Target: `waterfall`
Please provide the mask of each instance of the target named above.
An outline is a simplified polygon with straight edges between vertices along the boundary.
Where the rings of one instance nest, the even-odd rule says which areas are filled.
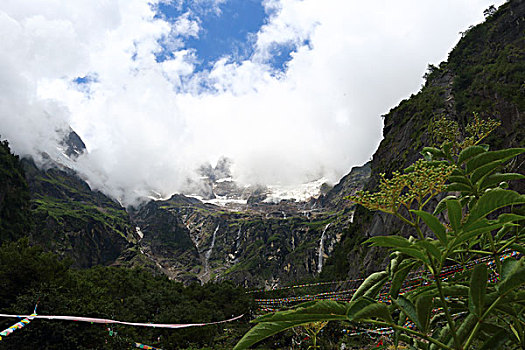
[[[143,238],[144,236],[143,232],[142,232],[140,227],[138,226],[136,226],[136,232],[140,238],[139,240]]]
[[[323,263],[323,249],[325,234],[327,230],[331,223],[328,223],[325,227],[322,233],[319,246],[318,255],[318,271],[316,272],[320,273],[322,271]]]
[[[239,250],[240,245],[241,229],[243,227],[239,226],[239,228],[236,238],[236,249],[234,253],[235,254],[237,254]]]
[[[281,211],[282,214],[284,219],[287,219],[287,216],[285,212],[283,211]]]
[[[215,244],[216,234],[220,226],[221,225],[218,225],[215,230],[213,234],[211,244],[209,249],[205,254],[205,264],[206,270],[207,270],[209,266],[208,262]]]
[[[208,261],[210,260],[211,253],[215,244],[215,236],[217,235],[217,231],[219,231],[219,229],[220,225],[217,225],[217,226],[213,232],[213,236],[211,238],[211,242],[210,247],[204,256],[205,262],[206,260],[206,265],[208,265]]]

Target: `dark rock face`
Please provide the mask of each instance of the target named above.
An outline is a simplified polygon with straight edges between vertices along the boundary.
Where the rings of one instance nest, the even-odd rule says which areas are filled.
[[[71,129],[67,135],[62,142],[62,146],[66,147],[65,152],[66,155],[71,158],[75,158],[82,154],[86,152],[86,147],[84,143],[77,133]]]
[[[345,199],[346,196],[352,195],[363,188],[363,184],[367,182],[371,173],[370,161],[364,165],[359,167],[355,167],[351,169],[350,173],[345,176],[331,189],[324,195],[319,198],[318,202],[320,206],[341,209],[352,206],[351,202]]]
[[[162,267],[162,271],[172,278],[186,282],[196,280],[203,283],[216,280],[230,280],[247,287],[273,287],[284,283],[316,277],[321,270],[324,262],[330,255],[339,239],[342,228],[349,223],[350,217],[342,212],[320,212],[310,211],[276,210],[285,208],[271,205],[262,208],[234,211],[208,204],[204,204],[178,194],[167,201],[149,202],[132,217],[145,235],[139,244],[140,249],[148,253],[151,258]]]
[[[183,207],[202,207],[202,203],[194,198],[190,198],[180,195],[176,195],[167,201],[151,201],[145,205],[133,215],[134,222],[140,229],[142,236],[139,242],[139,250],[143,257],[154,263],[156,269],[167,275],[171,278],[188,283],[199,281],[193,269],[200,264],[198,252],[194,245],[187,229],[179,216],[173,215],[168,209],[170,204]],[[135,261],[135,265],[142,265],[142,261]]]

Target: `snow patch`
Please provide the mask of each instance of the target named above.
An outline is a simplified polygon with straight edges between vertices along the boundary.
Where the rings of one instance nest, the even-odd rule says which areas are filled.
[[[266,203],[278,203],[282,200],[287,200],[306,201],[313,197],[317,197],[320,193],[321,186],[329,180],[325,178],[321,178],[311,182],[305,183],[298,185],[268,185],[269,192],[268,197],[263,201]]]

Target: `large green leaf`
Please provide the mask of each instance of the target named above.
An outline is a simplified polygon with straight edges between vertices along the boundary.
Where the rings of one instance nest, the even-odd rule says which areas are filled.
[[[361,300],[356,303],[345,303],[328,300],[324,300],[313,303],[304,303],[305,307],[299,307],[295,309],[279,312],[263,316],[253,321],[257,324],[247,332],[233,349],[245,349],[266,338],[290,328],[305,324],[324,321],[336,320],[343,321],[348,320],[347,313],[352,307],[362,309],[373,302],[368,300]]]
[[[421,296],[416,299],[415,305],[418,319],[421,326],[421,330],[425,333],[427,333],[429,329],[430,323],[430,318],[432,313],[433,305],[433,298],[429,296]]]
[[[520,154],[525,152],[525,148],[515,148],[511,149],[506,149],[495,151],[490,151],[481,153],[475,156],[469,160],[466,164],[466,170],[468,174],[472,173],[476,169],[484,165],[498,160],[505,161]]]
[[[363,297],[355,301],[349,303],[349,307],[348,307],[346,315],[348,319],[352,318],[353,316],[354,315],[369,305],[376,303],[376,301],[369,298]]]
[[[466,148],[461,151],[458,157],[457,164],[460,165],[471,158],[478,155],[478,154],[486,152],[486,149],[481,146],[475,145]]]
[[[486,291],[486,287],[488,275],[487,268],[485,264],[478,264],[473,270],[471,277],[469,292],[469,308],[470,312],[471,312],[481,318],[483,311]]]
[[[421,249],[417,248],[397,248],[397,251],[401,252],[411,257],[422,261],[425,263],[430,264],[428,257]]]
[[[386,281],[388,277],[388,273],[385,271],[380,271],[382,272],[377,272],[373,273],[367,278],[365,279],[361,285],[352,296],[351,301],[353,301],[360,297],[361,297],[370,289],[374,287],[379,284],[383,285]]]
[[[523,259],[517,261],[513,259],[507,259],[502,267],[502,280],[498,283],[496,287],[500,295],[505,294],[515,289],[520,287],[525,284],[525,267]]]
[[[447,186],[446,189],[447,192],[464,192],[471,193],[473,189],[472,186],[466,184],[454,182]]]
[[[524,175],[516,173],[507,173],[503,174],[493,174],[486,177],[479,185],[479,190],[483,190],[487,188],[495,186],[503,182],[514,180],[524,179],[525,177]]]
[[[457,199],[457,197],[455,196],[449,195],[444,198],[437,204],[435,209],[434,210],[433,215],[437,215],[446,209],[446,202],[449,200],[453,199]]]
[[[400,295],[397,299],[393,299],[393,301],[403,312],[412,322],[414,322],[419,330],[423,330],[423,325],[421,324],[417,314],[415,305],[408,299],[406,298],[402,295]]]
[[[450,177],[449,175],[448,181],[451,183],[459,183],[467,185],[470,187],[472,185],[470,181],[467,176],[461,175],[451,175]]]
[[[373,246],[389,247],[393,248],[404,247],[408,247],[412,246],[412,242],[411,244],[406,238],[399,236],[377,236],[369,239],[364,243],[369,243]]]
[[[453,199],[446,202],[448,217],[453,230],[457,233],[459,230],[461,224],[462,214],[462,207],[459,201]]]
[[[403,285],[408,274],[411,270],[418,266],[417,262],[410,260],[404,260],[400,265],[396,272],[394,274],[391,281],[389,295],[394,298],[397,298],[400,290]]]
[[[424,239],[416,241],[416,245],[432,256],[439,262],[441,262],[442,257],[443,258],[441,250],[433,243],[436,242],[436,243],[439,241],[434,241],[432,242],[428,240],[425,239],[423,240]]]
[[[388,276],[382,280],[372,286],[367,290],[364,292],[363,297],[365,297],[373,299],[377,299],[378,296],[381,291],[388,280]]]
[[[480,349],[481,350],[486,350],[501,349],[506,342],[507,342],[509,338],[509,334],[506,330],[502,329],[497,333],[489,337],[485,342]]]
[[[371,304],[365,307],[354,314],[349,316],[350,321],[357,321],[370,319],[375,318],[385,321],[391,324],[394,323],[387,305],[382,303],[374,303],[376,304]]]
[[[525,197],[514,191],[506,190],[498,188],[495,188],[484,193],[472,209],[464,226],[464,230],[474,223],[494,211],[503,207],[525,203]]]
[[[265,322],[259,323],[249,330],[238,342],[233,349],[236,350],[247,349],[258,342],[267,338],[273,335],[281,332],[287,329],[299,326],[306,323],[300,321],[296,322],[292,321],[283,321],[279,322]]]
[[[501,280],[503,280],[507,278],[511,275],[518,269],[519,269],[520,261],[515,259],[505,259],[501,265]]]
[[[491,162],[479,167],[473,171],[470,177],[471,182],[474,184],[478,184],[484,177],[489,175],[489,174],[497,169],[504,162],[500,160],[495,161]]]
[[[254,323],[269,322],[291,321],[295,322],[299,321],[304,322],[312,322],[332,320],[347,320],[346,316],[348,309],[352,304],[330,300],[321,300],[316,302],[307,304],[303,307],[300,305],[293,309],[274,313],[262,316],[253,321]]]
[[[468,228],[464,231],[452,241],[450,248],[454,248],[462,243],[480,235],[484,233],[489,232],[502,228],[516,226],[516,224],[511,223],[521,220],[523,220],[523,216],[515,214],[503,214],[498,217],[498,220],[488,220],[484,218],[468,226]]]
[[[415,210],[410,210],[422,219],[425,223],[435,234],[438,239],[445,245],[447,244],[447,239],[446,230],[445,226],[441,223],[439,219],[431,214],[425,211]]]

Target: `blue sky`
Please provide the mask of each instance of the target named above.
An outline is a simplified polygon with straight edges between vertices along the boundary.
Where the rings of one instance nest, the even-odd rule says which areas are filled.
[[[229,0],[218,4],[218,10],[214,10],[202,3],[191,1],[184,1],[180,4],[174,2],[156,4],[155,9],[158,17],[173,23],[180,17],[189,14],[189,18],[198,22],[200,29],[197,36],[190,36],[183,39],[184,48],[196,50],[197,62],[196,71],[208,69],[220,58],[228,57],[230,61],[238,63],[251,57],[254,52],[255,37],[261,26],[267,22],[269,15],[260,0]],[[274,68],[282,72],[285,68],[285,64],[291,59],[290,53],[296,48],[293,44],[275,46],[271,59],[267,62]],[[163,51],[157,54],[157,60],[160,62],[171,57],[171,51],[164,46]]]

